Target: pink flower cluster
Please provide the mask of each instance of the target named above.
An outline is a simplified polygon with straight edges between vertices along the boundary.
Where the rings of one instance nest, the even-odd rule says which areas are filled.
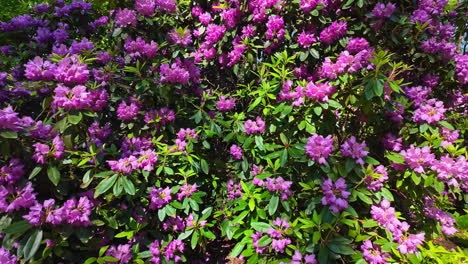
[[[324,137],[315,133],[310,137],[309,137],[306,145],[305,146],[306,153],[311,159],[320,164],[327,164],[326,159],[329,157],[333,150],[333,139],[331,135],[328,135],[328,136],[324,138]]]
[[[371,210],[371,214],[373,219],[377,221],[379,225],[383,226],[385,229],[392,233],[394,241],[400,244],[397,248],[402,254],[407,254],[409,253],[414,254],[418,252],[417,246],[421,245],[424,240],[425,233],[413,234],[405,234],[409,229],[410,227],[408,223],[404,221],[400,221],[396,216],[396,213],[394,208],[390,206],[390,202],[384,198],[379,205],[372,205]]]
[[[448,236],[452,236],[459,231],[454,227],[455,223],[455,219],[448,213],[447,213],[440,209],[434,206],[434,202],[435,198],[427,196],[425,197],[424,198],[424,212],[427,217],[434,219],[440,222],[440,223],[442,227],[442,232]]]
[[[149,249],[153,257],[149,260],[154,264],[161,264],[161,260],[164,256],[165,261],[171,261],[171,260],[177,263],[181,261],[181,256],[178,256],[184,252],[184,243],[180,240],[172,240],[169,244],[164,247],[162,245],[162,241],[155,240],[150,246],[150,249]]]
[[[435,155],[431,153],[430,147],[429,146],[425,146],[421,148],[414,147],[413,143],[408,149],[400,151],[400,154],[403,155],[406,162],[409,166],[411,168],[415,171],[421,173],[425,173],[425,172],[424,168],[433,165],[435,161]]]
[[[245,131],[247,134],[262,133],[264,132],[266,127],[265,122],[261,119],[258,115],[255,121],[251,120],[247,120],[244,124],[244,127]]]
[[[363,253],[363,258],[370,264],[384,264],[388,263],[387,259],[391,258],[390,254],[382,252],[380,246],[372,243],[370,240],[365,240],[362,246],[361,245],[361,249]]]
[[[270,177],[265,178],[265,180],[257,178],[253,178],[253,184],[259,186],[265,186],[266,189],[273,192],[278,192],[282,200],[287,200],[288,198],[292,193],[290,189],[292,185],[292,181],[288,181],[284,180],[281,176],[274,179]]]
[[[130,174],[134,171],[132,170],[141,169],[144,171],[153,171],[154,165],[158,159],[158,155],[152,150],[145,150],[140,152],[137,156],[131,155],[127,157],[122,158],[118,160],[108,160],[106,161],[111,169],[116,173]]]
[[[354,158],[358,164],[364,165],[364,162],[362,158],[366,156],[369,152],[365,150],[367,147],[365,142],[359,143],[357,142],[355,137],[353,136],[352,136],[342,144],[341,149],[342,154],[344,157],[348,156]]]
[[[329,205],[330,210],[336,214],[340,213],[339,212],[348,208],[348,203],[346,199],[350,196],[350,192],[346,191],[347,186],[345,181],[343,178],[339,178],[336,182],[333,182],[331,178],[327,178],[329,179],[324,180],[323,184],[321,188],[325,195],[321,200],[323,205]]]

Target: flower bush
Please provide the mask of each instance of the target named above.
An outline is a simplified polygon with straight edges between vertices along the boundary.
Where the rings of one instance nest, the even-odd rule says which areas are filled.
[[[465,143],[468,120],[467,2],[426,0],[394,2],[309,0],[196,1],[152,0],[118,1],[113,11],[84,1],[51,0],[31,7],[30,12],[0,23],[0,220],[0,263],[372,263],[462,263],[466,261],[467,225],[468,156]]]

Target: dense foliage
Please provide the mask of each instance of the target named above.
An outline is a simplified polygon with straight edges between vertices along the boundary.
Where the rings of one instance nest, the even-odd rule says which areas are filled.
[[[95,2],[53,0],[30,7],[26,13],[0,23],[0,208],[0,263],[321,263],[461,263],[467,260],[464,249],[467,245],[468,156],[465,142],[468,125],[468,57],[465,53],[468,12],[468,2],[431,0],[378,2],[367,0],[222,0],[218,2],[171,0],[99,1]]]

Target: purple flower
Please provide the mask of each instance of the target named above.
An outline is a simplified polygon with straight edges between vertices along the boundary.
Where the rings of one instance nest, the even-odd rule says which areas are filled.
[[[132,257],[131,245],[129,244],[125,244],[121,245],[115,246],[114,245],[109,248],[106,252],[106,256],[111,256],[119,260],[118,262],[124,264],[129,263]]]
[[[271,246],[273,250],[283,253],[287,245],[291,244],[291,240],[287,237],[286,236],[286,231],[290,226],[290,224],[288,223],[286,218],[281,218],[277,217],[273,222],[273,227],[268,228],[267,234],[272,238]]]
[[[270,191],[278,191],[282,200],[287,200],[288,198],[292,193],[290,189],[292,185],[292,181],[285,181],[281,176],[274,179],[268,177],[265,179],[266,181],[265,187]]]
[[[362,246],[361,245],[361,249],[363,253],[363,258],[370,264],[384,264],[388,263],[386,259],[390,258],[391,256],[387,253],[382,253],[380,246],[374,244],[369,240],[365,240]]]
[[[153,146],[151,137],[133,137],[131,138],[125,137],[122,144],[121,149],[122,153],[122,157],[127,157],[131,155],[138,156],[140,152],[148,149]]]
[[[440,158],[440,161],[436,160],[433,163],[431,169],[437,172],[437,176],[438,180],[442,181],[450,186],[461,187],[465,189],[466,187],[468,176],[468,162],[464,156],[460,156],[456,159],[451,158],[448,154]]]
[[[258,133],[262,133],[264,132],[266,127],[265,122],[260,118],[262,117],[257,116],[256,121],[251,120],[247,120],[244,124],[244,128],[246,133],[249,134]]]
[[[457,75],[457,80],[462,84],[468,84],[468,55],[457,54],[455,57],[455,62],[456,64],[455,71]]]
[[[137,37],[135,41],[131,37],[127,37],[125,41],[124,47],[127,53],[130,57],[135,59],[144,56],[147,58],[152,58],[156,56],[156,52],[158,51],[158,46],[156,42],[152,41],[147,43],[143,38],[139,37]]]
[[[152,150],[146,150],[140,152],[139,164],[139,168],[140,168],[144,171],[152,171],[154,167],[154,165],[157,161],[158,159],[158,155]]]
[[[364,161],[361,159],[364,157],[370,152],[364,150],[367,147],[365,142],[359,143],[357,142],[355,137],[351,136],[348,140],[344,142],[344,143],[341,147],[341,151],[344,157],[345,156],[349,156],[355,159],[358,164],[364,165]]]
[[[175,121],[175,112],[167,107],[164,107],[158,110],[151,110],[146,113],[144,119],[145,123],[150,124],[157,125],[155,126],[163,125],[167,124],[167,123]]]
[[[426,122],[430,124],[445,119],[444,114],[446,110],[442,101],[439,101],[435,99],[431,99],[420,105],[418,109],[414,111],[413,120],[414,121],[420,123]]]
[[[176,45],[185,46],[190,45],[192,42],[192,37],[191,33],[189,29],[181,30],[176,30],[174,29],[170,31],[168,35],[169,37],[169,42],[173,44],[178,44]]]
[[[183,200],[184,197],[190,198],[192,194],[192,193],[197,191],[197,185],[196,183],[192,185],[188,184],[186,184],[182,185],[182,186],[179,190],[177,194],[177,198],[179,201]]]
[[[186,129],[181,128],[177,134],[178,139],[182,139],[180,140],[187,139],[198,139],[199,136],[196,134],[196,130],[188,128]]]
[[[402,148],[402,137],[398,138],[394,135],[390,133],[386,133],[382,139],[382,143],[383,143],[385,148],[392,151],[397,152],[401,150]]]
[[[235,106],[235,98],[226,99],[226,97],[225,96],[221,96],[219,100],[216,105],[217,109],[221,111],[227,111],[232,110]]]
[[[44,45],[53,40],[53,34],[50,30],[49,28],[45,27],[41,27],[36,30],[36,35],[34,38],[38,43],[40,45]]]
[[[333,150],[333,140],[331,135],[329,135],[325,138],[322,136],[315,133],[310,137],[309,136],[308,141],[305,146],[306,154],[313,160],[321,164],[327,164],[326,159],[329,157]]]
[[[187,85],[190,79],[190,74],[188,70],[184,68],[180,61],[180,60],[170,65],[166,63],[161,64],[160,69],[161,82],[172,83],[179,83],[183,85]]]
[[[49,81],[54,79],[55,72],[57,66],[53,63],[47,60],[45,62],[41,57],[35,56],[34,60],[30,60],[26,65],[25,63],[25,77],[32,81]]]
[[[84,109],[90,107],[92,103],[89,92],[85,86],[79,85],[72,88],[71,89],[63,85],[60,84],[55,88],[54,93],[53,102],[50,104],[53,106],[62,108],[68,110],[77,109],[75,110]]]
[[[222,26],[214,24],[209,24],[207,27],[206,31],[206,35],[205,40],[207,44],[211,46],[220,40],[221,40],[225,33],[226,29],[224,26]]]
[[[185,231],[185,223],[183,219],[179,216],[174,216],[176,217],[169,217],[163,224],[163,229],[165,230],[178,231],[182,232]]]
[[[347,27],[347,22],[345,21],[333,21],[331,25],[323,29],[320,34],[320,41],[326,44],[330,44],[334,42],[336,40],[346,35]]]
[[[155,0],[157,8],[165,11],[171,13],[175,13],[177,8],[176,3],[174,0]]]
[[[122,26],[120,27],[125,27],[129,25],[136,26],[137,22],[137,16],[135,11],[127,8],[123,9],[119,9],[116,14],[115,18],[115,22],[116,24]]]
[[[378,18],[389,18],[392,14],[394,11],[396,7],[395,4],[391,3],[386,4],[382,3],[377,3],[371,13],[372,13],[372,15]]]
[[[318,4],[322,3],[326,8],[328,0],[301,0],[300,4],[300,8],[306,13],[307,13],[314,9],[318,6]]]
[[[22,208],[29,208],[36,203],[36,193],[34,193],[34,189],[32,187],[32,183],[28,182],[23,188],[17,187],[16,186],[2,185],[0,187],[0,212],[7,213],[13,212],[18,210]]]
[[[236,145],[232,145],[230,148],[230,154],[235,158],[233,159],[238,160],[242,159],[243,154],[242,152],[242,148]]]
[[[331,178],[326,179],[321,187],[323,192],[325,196],[321,200],[323,205],[329,205],[330,210],[336,214],[340,213],[339,212],[348,208],[348,203],[346,200],[351,193],[346,190],[347,186],[344,179],[340,177],[334,184]]]
[[[285,34],[285,30],[283,29],[284,25],[284,21],[282,16],[277,15],[273,15],[271,16],[270,16],[268,21],[266,25],[267,27],[266,38],[268,39],[272,39],[276,37],[279,40],[283,39],[283,38]]]
[[[132,120],[138,116],[138,112],[140,111],[140,104],[135,100],[130,100],[129,104],[128,104],[124,101],[122,101],[119,105],[117,109],[117,117],[121,120]]]
[[[423,242],[425,238],[425,233],[420,233],[418,234],[411,234],[407,237],[403,237],[403,242],[396,248],[403,254],[415,254],[419,252],[417,248],[417,246],[421,245]]]
[[[15,256],[10,254],[9,250],[8,252],[3,246],[1,247],[0,248],[0,263],[5,264],[15,264],[19,263],[18,261],[18,257]]]
[[[89,218],[91,214],[91,210],[93,206],[91,202],[88,198],[84,196],[85,197],[80,197],[78,201],[74,198],[66,201],[63,206],[63,216],[65,221],[69,224],[76,226],[88,226],[93,225]]]
[[[329,96],[333,95],[336,91],[334,86],[332,86],[327,82],[321,83],[317,83],[309,82],[305,88],[305,95],[315,100],[324,102],[328,102],[328,96]]]
[[[65,58],[58,62],[58,65],[55,72],[55,76],[56,80],[65,84],[65,85],[76,84],[83,84],[87,82],[89,78],[89,72],[87,69],[87,65],[80,62],[79,58],[75,55]]]
[[[175,254],[178,254],[183,253],[184,249],[184,243],[180,240],[172,240],[164,249],[164,253],[166,261],[168,261],[172,260],[177,263],[181,261],[181,257]]]
[[[130,174],[132,173],[134,169],[138,169],[140,167],[139,164],[139,159],[134,156],[130,156],[117,160],[108,160],[106,161],[111,169],[112,170],[117,173],[126,174]]]
[[[375,168],[372,168],[372,173],[363,180],[368,184],[367,189],[375,192],[379,191],[383,186],[383,183],[388,179],[388,175],[387,170],[383,165],[380,165]]]
[[[424,168],[433,165],[435,161],[435,155],[431,153],[430,147],[429,146],[425,146],[421,148],[415,148],[413,144],[411,144],[409,149],[400,151],[400,154],[403,155],[406,162],[409,166],[411,168],[415,171],[421,173],[425,173]]]
[[[93,49],[94,49],[94,45],[91,41],[90,43],[87,38],[84,38],[79,42],[75,40],[74,40],[70,47],[69,52],[72,54],[81,54],[85,51],[89,51]]]
[[[238,183],[234,183],[233,179],[229,180],[226,187],[228,191],[228,200],[233,200],[237,198],[242,198],[241,185]]]
[[[455,219],[449,214],[438,208],[433,205],[435,198],[427,196],[425,197],[424,198],[424,212],[426,216],[436,220],[439,221],[442,227],[442,231],[445,235],[449,236],[453,236],[454,234],[458,232],[458,230],[454,227],[455,223]]]
[[[346,50],[353,54],[356,54],[363,50],[367,50],[370,48],[370,44],[369,43],[366,39],[362,38],[350,38],[348,43],[346,47]]]
[[[12,105],[0,110],[0,129],[4,129],[19,130],[22,122],[21,121],[18,117],[18,113],[14,111]]]
[[[12,184],[16,182],[24,176],[24,166],[20,161],[20,160],[16,158],[10,160],[7,166],[4,166],[0,168],[0,184],[6,185],[7,184]]]
[[[258,241],[259,243],[260,238],[264,237],[263,236],[263,232],[259,231],[255,232],[257,233],[251,235],[252,241],[253,239],[252,244],[255,249],[256,253],[260,253],[260,254],[268,250],[268,246],[259,246]]]
[[[23,216],[24,219],[28,220],[29,223],[35,226],[39,226],[45,223],[50,223],[53,225],[58,225],[62,223],[63,219],[63,209],[61,208],[57,209],[54,207],[55,203],[55,199],[48,199],[43,202],[43,204],[37,203],[34,206],[30,207],[30,211],[29,211],[28,215]]]
[[[298,37],[298,44],[303,47],[306,48],[310,47],[311,45],[317,41],[316,36],[315,38],[314,34],[303,31]]]
[[[314,254],[308,255],[303,256],[300,252],[299,250],[295,250],[294,254],[292,257],[292,261],[288,263],[291,264],[317,264],[317,262],[316,258]],[[284,264],[286,263],[280,262],[280,264]]]
[[[156,240],[152,243],[151,244],[149,250],[152,255],[152,258],[149,260],[154,264],[160,264],[161,262],[161,253],[160,242],[157,240]]]
[[[141,14],[145,16],[153,16],[155,11],[156,4],[155,0],[135,0],[135,9]]]
[[[172,190],[168,187],[164,188],[165,189],[161,188],[152,187],[151,190],[149,197],[150,201],[150,206],[148,207],[152,210],[160,209],[161,208],[172,200],[171,194]]]

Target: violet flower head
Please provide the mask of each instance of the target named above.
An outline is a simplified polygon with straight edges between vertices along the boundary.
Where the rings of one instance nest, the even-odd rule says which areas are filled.
[[[127,8],[123,9],[119,9],[116,14],[115,19],[116,24],[122,27],[125,27],[129,25],[134,26],[136,26],[137,22],[137,16],[135,11]]]
[[[90,76],[89,70],[87,69],[87,65],[82,63],[76,55],[72,55],[74,56],[67,57],[58,62],[57,67],[55,73],[55,77],[57,81],[61,82],[66,85],[77,84],[83,84],[87,82]]]
[[[242,152],[242,148],[236,145],[232,145],[230,148],[230,153],[233,157],[236,160],[238,160],[242,159],[243,154]]]
[[[425,239],[425,233],[421,233],[417,234],[411,234],[406,237],[403,237],[403,242],[396,248],[403,254],[415,254],[419,252],[419,251],[417,247],[422,244]]]
[[[458,232],[458,230],[454,227],[455,225],[455,219],[448,213],[447,213],[440,209],[434,206],[434,202],[436,199],[432,197],[428,196],[424,197],[424,212],[427,217],[434,219],[438,221],[442,227],[442,231],[445,235],[449,236],[453,236],[454,234]]]
[[[424,168],[433,165],[436,160],[435,159],[435,155],[431,153],[430,147],[429,146],[425,146],[421,148],[416,147],[415,148],[413,144],[408,149],[400,151],[400,154],[404,156],[405,161],[409,166],[411,168],[415,171],[421,173],[425,173]]]
[[[123,174],[127,175],[132,173],[133,171],[134,170],[140,168],[139,159],[134,156],[127,156],[129,157],[122,158],[118,160],[108,160],[106,161],[111,169],[112,170],[116,173]]]
[[[78,110],[87,108],[91,106],[92,104],[90,93],[86,87],[82,85],[78,85],[72,88],[71,89],[63,85],[60,84],[55,88],[54,93],[53,102],[50,104],[53,106],[62,108],[66,110],[71,110],[73,109]]]
[[[347,27],[347,22],[345,21],[333,21],[331,25],[322,30],[320,34],[320,41],[326,44],[331,44],[336,40],[346,35]]]
[[[122,101],[119,105],[117,109],[117,117],[121,120],[132,120],[136,118],[137,117],[140,110],[140,104],[136,101],[131,99],[128,103],[124,101]]]
[[[308,255],[308,254],[303,256],[300,252],[299,250],[295,250],[294,254],[292,257],[291,263],[290,261],[289,264],[317,264],[317,261],[315,255],[313,254]],[[284,264],[286,263],[280,262],[280,264]]]
[[[220,98],[216,105],[217,109],[221,111],[228,111],[232,110],[235,106],[235,98],[226,99],[226,96],[220,96]]]
[[[2,246],[1,248],[0,246],[0,263],[5,264],[15,264],[20,263],[17,261],[19,261],[18,257],[17,257],[13,255]]]
[[[164,249],[165,252],[164,253],[166,261],[168,261],[172,260],[176,263],[180,262],[181,261],[181,257],[177,254],[179,254],[183,253],[184,249],[184,244],[182,240],[172,240]]]
[[[305,88],[305,95],[308,97],[318,101],[324,102],[328,102],[329,96],[333,95],[336,91],[335,87],[329,84],[328,82],[320,83],[309,82]]]
[[[191,44],[192,42],[192,38],[191,31],[188,29],[183,30],[183,32],[180,31],[182,30],[177,30],[173,29],[168,33],[169,41],[170,43],[175,44],[182,46],[186,46]]]
[[[6,165],[0,168],[0,184],[12,184],[16,182],[24,176],[24,166],[20,161],[19,159],[15,158],[16,159],[11,159],[8,163],[8,165]]]
[[[420,105],[418,109],[414,111],[413,120],[414,121],[418,123],[421,123],[426,122],[430,124],[445,119],[444,112],[445,114],[446,110],[442,101],[438,101],[437,99],[431,99],[429,100],[428,100],[424,103]]]
[[[89,218],[91,214],[91,210],[93,206],[91,202],[88,198],[84,196],[85,197],[80,197],[78,201],[74,198],[68,200],[64,203],[63,210],[64,220],[69,224],[76,226],[88,226],[93,225]]]
[[[164,188],[165,189],[161,188],[152,187],[151,190],[149,197],[150,201],[150,206],[148,207],[152,210],[160,209],[161,208],[167,204],[172,200],[171,194],[172,190],[168,187]]]
[[[154,15],[156,4],[155,0],[135,0],[135,8],[141,15],[150,17]]]
[[[234,183],[233,179],[229,180],[226,187],[228,192],[228,200],[233,200],[237,198],[241,198],[242,197],[241,186],[239,183]]]
[[[113,245],[107,250],[105,255],[107,256],[111,256],[117,259],[118,259],[118,263],[122,263],[123,264],[129,263],[132,257],[131,245],[129,244],[124,244],[122,245],[118,245],[117,247]]]
[[[365,152],[366,146],[367,147],[365,142],[359,143],[357,142],[355,137],[351,136],[348,140],[344,142],[344,143],[341,147],[341,151],[343,155],[344,156],[348,156],[354,158],[358,164],[364,165],[364,161],[361,159],[364,157],[370,152],[366,151]]]
[[[197,185],[196,183],[192,185],[188,184],[186,184],[182,185],[182,186],[179,190],[177,194],[177,198],[179,201],[183,200],[184,197],[190,198],[192,194],[192,193],[197,191]]]
[[[369,240],[365,240],[361,248],[363,254],[363,258],[370,264],[384,264],[388,263],[387,259],[391,257],[388,253],[383,253],[379,245],[374,244]]]
[[[268,21],[266,25],[267,26],[266,37],[268,39],[272,39],[276,38],[279,40],[283,39],[283,38],[285,34],[283,17],[282,17],[278,15],[274,15],[270,16]]]
[[[300,46],[306,48],[310,47],[313,43],[317,42],[317,40],[314,34],[303,31],[298,37],[298,39],[297,41]]]
[[[0,186],[0,212],[6,213],[10,213],[14,211],[20,210],[22,208],[29,208],[36,203],[36,193],[35,193],[31,182],[28,182],[24,187],[10,186],[3,186],[5,185]]]
[[[396,7],[395,4],[391,3],[383,4],[385,3],[377,3],[371,13],[374,16],[377,18],[389,18],[393,13]]]
[[[367,184],[367,189],[375,192],[379,191],[383,187],[383,183],[388,179],[388,175],[387,170],[383,165],[380,165],[375,168],[372,168],[372,173],[365,178],[364,180]]]
[[[394,135],[391,133],[386,133],[382,139],[382,142],[386,150],[387,149],[395,152],[399,152],[402,148],[402,144],[403,138],[398,138]]]
[[[310,137],[309,137],[306,145],[305,146],[306,153],[311,159],[320,164],[327,164],[326,159],[329,157],[333,150],[333,139],[331,135],[328,135],[328,136],[324,138],[324,137],[315,133]]]
[[[324,182],[321,188],[325,195],[321,200],[323,205],[329,205],[330,210],[336,214],[348,208],[348,203],[346,199],[350,196],[350,192],[346,191],[347,186],[344,179],[340,177],[334,184],[331,178],[327,178]]]
[[[75,40],[74,40],[70,47],[69,52],[72,54],[81,54],[86,51],[90,51],[94,49],[94,44],[87,39],[88,38],[84,38],[79,42]]]
[[[265,123],[258,115],[255,121],[251,120],[247,120],[244,124],[244,128],[246,133],[249,134],[258,133],[262,133],[264,132],[266,127]]]
[[[156,7],[161,10],[171,13],[175,13],[177,10],[177,6],[175,1],[173,0],[155,0],[156,4]]]
[[[457,54],[455,57],[456,67],[455,66],[455,71],[457,75],[457,80],[462,84],[468,84],[468,55]]]
[[[32,81],[49,81],[54,79],[55,72],[57,66],[53,63],[47,60],[44,61],[41,57],[36,56],[34,59],[25,64],[25,77]]]

